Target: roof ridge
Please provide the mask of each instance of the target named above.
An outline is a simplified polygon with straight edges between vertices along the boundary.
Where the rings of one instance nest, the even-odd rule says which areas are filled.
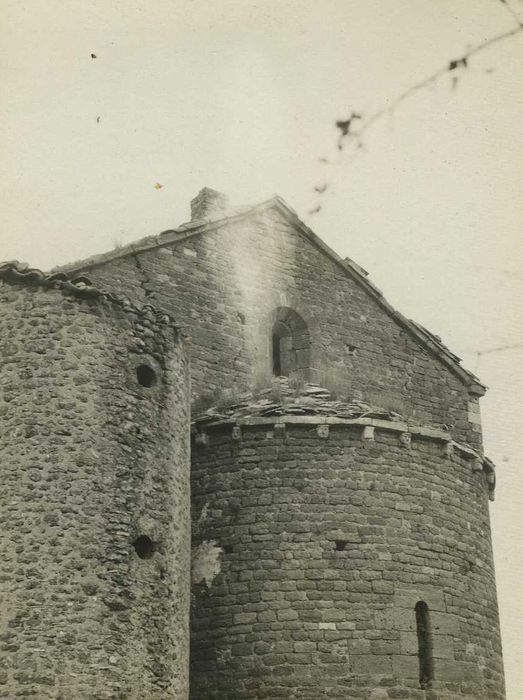
[[[146,236],[123,246],[119,246],[107,252],[93,255],[86,258],[53,267],[50,272],[69,272],[98,266],[107,262],[143,251],[166,246],[190,236],[213,229],[226,222],[240,220],[256,212],[272,207],[278,200],[290,209],[281,198],[276,195],[256,205],[249,206],[240,211],[235,211],[223,216],[213,219],[190,220],[172,229],[167,229],[155,235]],[[240,209],[240,206],[232,209]]]

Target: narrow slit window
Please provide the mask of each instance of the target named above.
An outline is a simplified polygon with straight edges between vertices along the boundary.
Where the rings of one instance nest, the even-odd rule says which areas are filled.
[[[422,689],[430,687],[431,682],[434,678],[432,640],[429,611],[427,604],[423,601],[419,601],[415,607],[416,625],[418,644],[419,672],[419,682]]]
[[[281,376],[281,365],[280,342],[280,336],[277,332],[273,332],[272,339],[272,347],[273,369],[273,376]]]

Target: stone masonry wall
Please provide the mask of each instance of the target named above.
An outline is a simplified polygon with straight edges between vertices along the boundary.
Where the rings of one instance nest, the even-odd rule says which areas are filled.
[[[119,306],[104,299],[74,298],[61,289],[0,283],[0,480],[1,571],[0,576],[0,698],[70,699],[183,700],[188,695],[189,524],[189,401],[188,366],[176,328],[153,313]]]
[[[288,307],[296,311],[307,323],[311,338],[310,369],[305,378],[316,382],[341,395],[360,398],[416,419],[423,424],[448,425],[457,438],[478,446],[481,440],[476,397],[470,397],[466,387],[453,373],[390,317],[367,292],[335,263],[301,234],[276,211],[269,210],[242,221],[228,222],[217,230],[187,237],[177,242],[85,268],[83,272],[106,288],[122,291],[133,299],[148,300],[170,313],[182,324],[190,338],[193,397],[200,403],[214,403],[220,395],[230,395],[267,384],[271,374],[271,329],[277,307]]]
[[[288,424],[283,429],[265,425],[227,425],[205,428],[208,438],[195,440],[192,461],[193,545],[193,584],[191,697],[195,700],[296,700],[345,699],[502,700],[505,696],[485,476],[457,451],[449,452],[442,443],[414,435],[411,442],[394,433],[376,429],[373,440],[363,438],[362,427]],[[429,605],[434,676],[431,688],[420,688],[415,606],[421,600]]]

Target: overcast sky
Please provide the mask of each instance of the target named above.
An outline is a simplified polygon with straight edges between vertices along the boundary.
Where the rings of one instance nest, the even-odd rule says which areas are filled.
[[[452,72],[459,80],[453,89],[450,73],[412,97],[370,129],[356,155],[337,151],[335,121],[355,111],[368,116],[400,92],[463,54],[467,47],[517,25],[501,0],[130,0],[3,0],[0,78],[2,89],[0,186],[3,206],[0,259],[19,259],[44,268],[99,252],[172,227],[189,219],[189,201],[205,184],[225,192],[235,204],[256,203],[278,192],[334,250],[359,262],[396,308],[436,332],[491,389],[482,402],[486,452],[498,464],[497,498],[491,509],[509,700],[522,698],[523,678],[519,639],[523,625],[523,538],[520,513],[523,498],[522,363],[523,263],[521,257],[523,210],[523,33],[496,45],[472,59],[467,69]],[[318,214],[308,214],[320,201],[312,188],[328,183]],[[523,1],[506,0],[523,17]]]

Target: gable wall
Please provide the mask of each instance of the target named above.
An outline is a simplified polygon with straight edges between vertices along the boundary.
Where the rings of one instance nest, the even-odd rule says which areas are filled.
[[[98,285],[128,294],[131,298],[150,302],[172,314],[190,337],[193,399],[215,401],[219,394],[235,394],[252,387],[266,385],[271,378],[270,343],[273,310],[279,306],[290,306],[306,320],[311,336],[311,379],[340,395],[364,400],[394,410],[423,424],[448,425],[455,438],[477,445],[480,441],[479,424],[468,422],[469,397],[467,390],[454,374],[426,350],[402,328],[355,282],[333,261],[297,232],[274,211],[266,211],[247,220],[225,224],[221,229],[192,237],[169,246],[135,254],[83,271]]]

